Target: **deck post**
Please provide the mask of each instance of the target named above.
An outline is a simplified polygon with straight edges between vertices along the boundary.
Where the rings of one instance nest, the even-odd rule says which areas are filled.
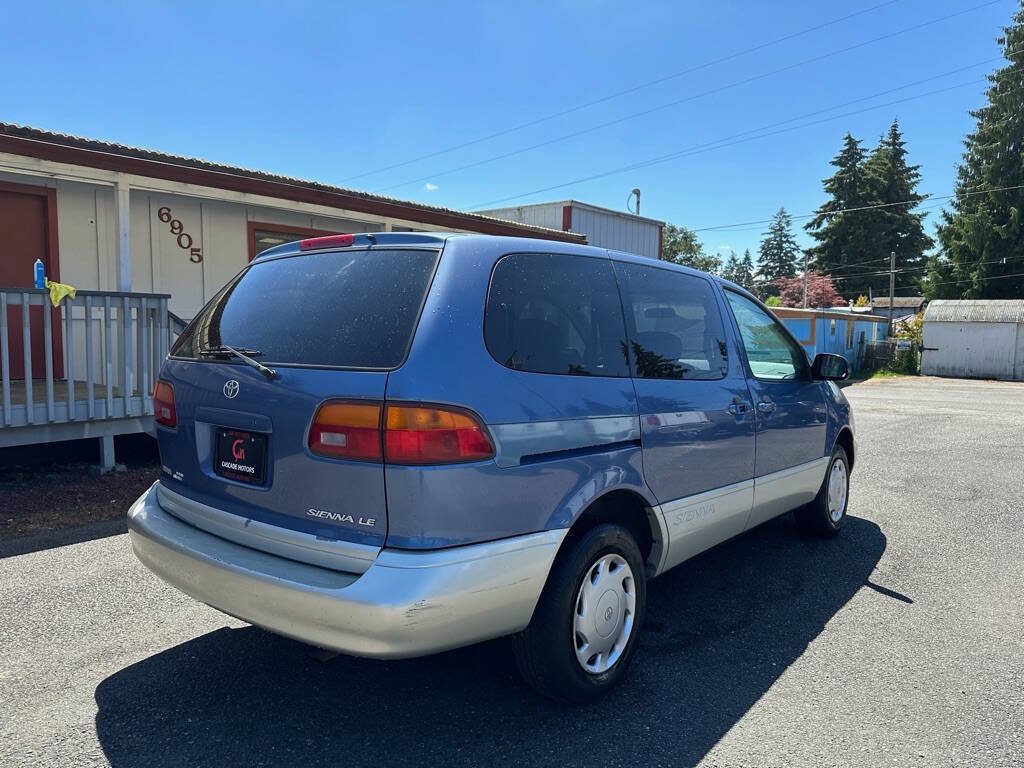
[[[118,238],[117,243],[118,271],[118,290],[122,292],[128,292],[132,291],[131,272],[130,241],[130,188],[126,174],[118,174],[115,184],[116,195],[116,214]]]
[[[112,435],[105,435],[98,438],[100,447],[100,466],[101,470],[106,471],[113,469],[115,464],[114,439]]]

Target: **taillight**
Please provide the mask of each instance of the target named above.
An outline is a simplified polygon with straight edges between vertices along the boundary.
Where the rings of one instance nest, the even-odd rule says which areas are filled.
[[[355,234],[340,234],[304,239],[300,241],[300,250],[308,250],[332,247],[347,247],[354,244]]]
[[[441,407],[396,405],[390,404],[386,408],[385,427],[385,462],[400,464],[440,464],[488,459],[494,456],[493,447],[481,423],[471,414],[461,410]]]
[[[309,437],[309,448],[315,454],[338,458],[381,461],[381,405],[376,403],[329,402],[320,406],[314,418]]]
[[[176,412],[173,387],[170,383],[162,380],[157,380],[154,388],[153,399],[154,418],[157,423],[170,428],[176,427]]]

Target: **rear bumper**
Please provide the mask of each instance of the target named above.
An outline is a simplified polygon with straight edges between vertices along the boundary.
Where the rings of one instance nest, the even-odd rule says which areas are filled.
[[[162,508],[157,497],[158,482],[139,498],[127,513],[131,544],[137,557],[160,578],[196,599],[233,616],[301,641],[355,655],[378,658],[402,658],[429,654],[516,632],[527,627],[566,529],[554,530],[481,544],[422,552],[384,549],[364,574],[346,573],[309,565],[236,544],[185,523]]]

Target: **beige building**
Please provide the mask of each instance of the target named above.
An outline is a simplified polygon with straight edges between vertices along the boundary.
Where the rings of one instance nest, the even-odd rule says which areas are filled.
[[[2,382],[0,446],[97,436],[103,438],[104,464],[112,460],[112,435],[149,428],[153,379],[173,334],[230,278],[262,250],[282,242],[324,234],[377,231],[456,231],[586,242],[583,235],[354,191],[319,183],[121,145],[0,123],[0,378]],[[32,287],[35,260],[42,261],[47,278],[76,286],[78,296],[49,310],[45,293]]]

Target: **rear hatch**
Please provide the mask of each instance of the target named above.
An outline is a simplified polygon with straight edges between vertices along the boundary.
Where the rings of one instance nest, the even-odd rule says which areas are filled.
[[[353,460],[315,454],[310,448],[311,425],[319,407],[334,400],[363,406],[384,400],[388,371],[404,362],[438,260],[438,248],[361,247],[307,252],[293,251],[260,258],[231,281],[200,313],[177,341],[160,375],[173,389],[175,427],[157,426],[164,486],[175,494],[236,516],[243,543],[262,549],[260,532],[274,531],[259,525],[247,536],[248,520],[314,537],[298,537],[315,547],[321,542],[346,542],[382,547],[387,527],[383,464],[379,459]],[[242,359],[233,349],[273,371],[273,376]]]

